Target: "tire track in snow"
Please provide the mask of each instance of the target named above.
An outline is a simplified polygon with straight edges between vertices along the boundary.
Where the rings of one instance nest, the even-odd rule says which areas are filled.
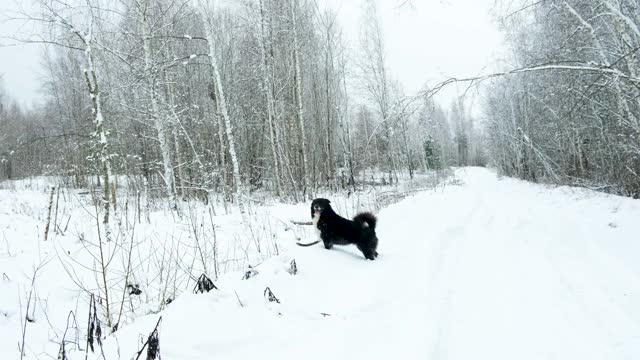
[[[454,214],[439,214],[443,217],[452,220],[452,224],[447,225],[444,229],[435,235],[436,243],[432,256],[433,262],[430,271],[430,276],[427,283],[430,288],[430,293],[427,303],[433,307],[431,311],[434,322],[434,332],[430,349],[431,359],[448,359],[449,336],[451,324],[451,315],[456,297],[456,287],[461,274],[462,267],[460,261],[461,252],[468,240],[468,228],[474,221],[474,216],[482,203],[478,201],[473,201],[472,207],[468,207],[467,201],[462,188],[453,190],[458,193],[456,201],[459,208],[467,209],[461,217]]]

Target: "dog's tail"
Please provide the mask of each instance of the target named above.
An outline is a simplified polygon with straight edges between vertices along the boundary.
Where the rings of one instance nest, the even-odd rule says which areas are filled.
[[[368,228],[375,229],[377,221],[377,219],[372,213],[368,212],[364,212],[356,215],[353,219],[354,222],[357,222],[361,224],[363,228]]]

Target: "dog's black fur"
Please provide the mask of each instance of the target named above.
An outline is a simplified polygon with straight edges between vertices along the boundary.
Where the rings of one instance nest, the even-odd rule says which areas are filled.
[[[315,226],[319,229],[321,238],[326,249],[331,249],[333,245],[342,245],[355,244],[362,253],[366,259],[373,260],[378,256],[377,249],[378,239],[375,232],[377,220],[375,216],[368,212],[359,213],[351,220],[342,217],[333,210],[328,199],[320,198],[312,200],[311,207],[311,215]]]

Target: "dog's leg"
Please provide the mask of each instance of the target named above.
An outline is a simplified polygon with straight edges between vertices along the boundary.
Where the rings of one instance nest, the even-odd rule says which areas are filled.
[[[377,252],[375,250],[371,250],[373,249],[360,245],[362,244],[357,244],[357,248],[362,252],[364,257],[369,260],[375,260],[375,256],[377,256]]]
[[[331,235],[326,232],[327,231],[322,231],[320,235],[321,238],[323,242],[325,249],[330,249],[333,247],[333,243]]]

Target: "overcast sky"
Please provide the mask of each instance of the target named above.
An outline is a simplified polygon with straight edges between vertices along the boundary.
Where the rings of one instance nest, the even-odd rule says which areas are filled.
[[[378,0],[380,15],[383,25],[387,58],[391,76],[401,83],[407,95],[417,91],[427,83],[433,84],[451,77],[463,77],[491,71],[502,48],[502,36],[489,14],[494,0]],[[42,76],[41,59],[42,47],[34,45],[15,45],[8,47],[0,47],[0,70],[5,88],[10,95],[24,105],[29,105],[38,100],[39,83]],[[338,10],[340,22],[349,41],[355,46],[360,22],[361,0],[318,0]],[[0,0],[0,45],[16,43],[3,37],[33,33],[32,27],[20,21],[4,21],[10,12],[33,3],[33,0]],[[466,88],[453,85],[445,90],[439,98],[445,105]]]
[[[34,32],[34,24],[30,24],[23,21],[8,21],[7,17],[15,17],[17,12],[33,3],[32,0],[0,0],[0,75],[3,79],[5,91],[14,99],[25,105],[29,105],[37,99],[40,79],[42,75],[40,66],[42,50],[41,46],[18,44],[13,40],[5,37],[20,37]]]
[[[405,94],[411,95],[423,88],[426,83],[432,85],[452,77],[465,77],[495,71],[499,68],[497,59],[504,53],[503,36],[490,15],[495,0],[378,0],[378,11],[383,24],[385,48],[391,76],[402,84]],[[340,22],[345,32],[351,39],[352,43],[356,43],[360,22],[362,0],[323,0],[339,11]],[[444,88],[436,99],[447,108],[453,100],[464,93],[468,84],[453,85]],[[478,98],[472,91],[467,94],[467,100],[477,116],[479,109]]]

